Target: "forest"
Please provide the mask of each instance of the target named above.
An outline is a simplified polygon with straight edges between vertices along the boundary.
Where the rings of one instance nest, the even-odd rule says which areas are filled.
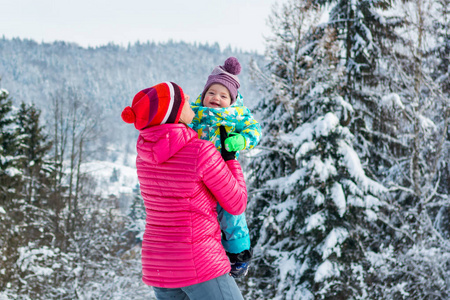
[[[86,48],[64,42],[46,43],[17,39],[0,39],[0,293],[0,299],[153,299],[152,289],[141,282],[140,245],[145,224],[145,213],[134,168],[136,131],[120,121],[120,112],[140,89],[168,80],[179,83],[195,100],[212,68],[231,56],[237,57],[243,66],[240,90],[262,128],[262,139],[255,149],[243,153],[239,158],[245,172],[249,197],[246,211],[254,255],[248,276],[237,280],[245,299],[447,299],[450,295],[450,5],[449,0],[304,0],[283,0],[275,5],[268,19],[270,26],[264,55],[206,44],[141,42],[125,47],[111,44],[95,48]]]

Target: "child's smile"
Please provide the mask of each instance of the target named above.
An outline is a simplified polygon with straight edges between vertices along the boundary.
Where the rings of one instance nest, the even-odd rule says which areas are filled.
[[[229,107],[231,103],[231,99],[230,94],[227,88],[224,86],[220,84],[212,84],[207,91],[203,101],[203,106],[213,108],[224,108]]]

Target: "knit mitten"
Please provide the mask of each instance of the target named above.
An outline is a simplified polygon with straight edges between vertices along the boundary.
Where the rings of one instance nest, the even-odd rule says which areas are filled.
[[[225,141],[225,146],[228,151],[239,151],[245,149],[245,139],[241,134],[237,133],[230,133],[228,138]]]

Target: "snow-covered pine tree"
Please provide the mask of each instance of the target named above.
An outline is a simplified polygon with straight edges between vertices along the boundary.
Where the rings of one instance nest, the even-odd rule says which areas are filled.
[[[377,219],[377,212],[382,203],[377,197],[384,191],[383,187],[365,175],[358,156],[352,146],[353,135],[340,124],[354,108],[340,95],[340,87],[345,77],[345,71],[338,56],[340,50],[336,32],[333,28],[318,26],[322,10],[311,1],[299,1],[289,0],[274,12],[271,19],[274,38],[269,41],[267,53],[269,59],[268,72],[255,70],[263,87],[268,89],[266,96],[259,104],[263,133],[260,150],[250,164],[250,177],[251,197],[248,210],[255,257],[246,293],[250,299],[346,299],[367,297],[367,283],[364,278],[368,268],[364,253],[367,247],[366,240],[370,239],[370,225]]]
[[[23,172],[24,180],[23,195],[27,202],[39,207],[47,205],[47,198],[49,193],[50,175],[51,167],[48,160],[52,144],[47,141],[47,137],[44,133],[44,128],[40,123],[40,118],[41,112],[33,105],[28,105],[22,102],[19,109],[16,113],[15,121],[16,125],[15,129],[19,146],[15,150],[15,156],[20,159],[20,168]]]
[[[432,55],[436,60],[434,67],[434,71],[432,75],[433,81],[442,88],[442,94],[443,98],[442,105],[439,109],[442,113],[443,119],[438,121],[443,133],[447,132],[447,141],[442,144],[443,158],[439,166],[440,181],[437,193],[442,196],[446,195],[450,195],[450,137],[449,129],[450,115],[450,50],[450,0],[438,0],[439,13],[436,19],[433,23],[436,30],[437,45],[432,50]],[[450,202],[446,204],[441,204],[437,206],[438,211],[436,217],[435,226],[445,239],[450,239]]]
[[[17,147],[17,142],[14,130],[13,131],[12,124],[14,123],[14,119],[11,113],[12,109],[12,102],[7,91],[4,89],[0,89],[0,192],[1,190],[0,199],[0,205],[7,205],[11,199],[16,198],[20,188],[22,173],[17,169],[18,159],[14,155],[15,148]]]
[[[130,223],[128,227],[128,230],[133,238],[133,242],[137,242],[141,243],[143,239],[143,235],[145,230],[146,218],[146,212],[144,202],[141,195],[139,185],[135,185],[137,186],[133,190],[133,195],[132,202],[128,216],[130,217]]]
[[[52,145],[45,141],[43,129],[40,125],[40,112],[32,105],[28,106],[22,103],[19,109],[15,110],[9,117],[12,122],[9,135],[15,139],[8,142],[9,155],[14,158],[14,165],[21,180],[20,185],[16,185],[14,197],[8,199],[5,216],[2,220],[2,241],[1,256],[7,258],[7,260],[2,259],[0,266],[0,282],[8,282],[1,288],[11,295],[18,294],[39,298],[43,298],[45,287],[54,282],[47,277],[44,284],[39,280],[29,280],[37,275],[46,276],[53,273],[52,267],[57,267],[57,253],[47,246],[52,242],[54,235],[51,219],[52,212],[48,210],[48,205],[50,169],[45,160]],[[30,262],[34,260],[40,263],[31,267]],[[3,134],[8,130],[2,130]]]
[[[360,88],[362,83],[368,85],[375,84],[376,77],[373,72],[376,66],[376,60],[380,55],[381,48],[377,44],[377,40],[382,36],[386,36],[386,31],[392,24],[385,24],[378,11],[385,9],[390,6],[390,1],[384,0],[363,0],[359,1],[345,0],[331,1],[333,0],[315,0],[314,2],[325,8],[328,4],[331,6],[328,23],[332,27],[336,29],[338,33],[338,40],[340,41],[342,50],[341,58],[344,62],[346,69],[346,78],[344,94],[353,102],[355,98],[364,99],[366,96]]]
[[[52,219],[53,212],[49,204],[49,198],[52,194],[51,185],[52,164],[49,160],[52,144],[48,142],[40,119],[41,113],[34,104],[28,105],[23,102],[15,113],[15,132],[17,144],[14,154],[18,161],[18,167],[23,175],[23,184],[20,193],[22,200],[14,212],[16,216],[21,216],[17,220],[16,226],[22,228],[20,248],[16,249],[19,256],[16,266],[20,271],[17,275],[16,283],[25,280],[30,275],[23,260],[27,260],[27,255],[35,256],[39,260],[44,260],[42,256],[46,257],[45,268],[51,269],[60,253],[50,247],[55,237]],[[46,288],[41,285],[40,281],[29,282],[29,286],[24,286],[23,291],[29,291],[38,297],[42,297]],[[55,282],[51,276],[46,283]],[[47,251],[52,254],[47,256]]]
[[[18,271],[15,264],[18,257],[17,250],[21,242],[21,235],[24,231],[20,226],[15,226],[20,224],[22,213],[16,215],[21,201],[20,196],[20,192],[22,184],[22,173],[18,168],[18,160],[14,155],[14,151],[18,144],[16,138],[13,128],[14,118],[12,114],[12,102],[8,92],[4,89],[0,88],[0,228],[1,232],[0,239],[0,257],[4,258],[0,260],[0,290],[10,287]]]
[[[397,35],[402,38],[394,44],[396,51],[389,57],[385,58],[391,74],[390,88],[394,96],[384,98],[386,105],[394,109],[393,103],[397,103],[395,110],[399,111],[397,134],[403,145],[403,149],[390,156],[392,164],[385,172],[386,176],[385,181],[390,187],[390,205],[385,222],[387,226],[386,233],[392,237],[389,243],[381,246],[378,253],[367,253],[375,265],[372,271],[378,281],[373,292],[377,298],[414,299],[447,299],[449,295],[450,242],[438,228],[442,219],[443,207],[445,211],[449,205],[449,199],[441,185],[441,180],[448,180],[445,175],[448,169],[448,118],[449,99],[442,76],[436,76],[436,71],[443,58],[433,50],[441,39],[437,37],[435,25],[446,18],[441,14],[447,10],[440,1],[415,0],[397,2],[395,9],[406,22],[407,26],[397,29]],[[445,77],[448,72],[440,70],[441,75]]]
[[[395,132],[398,125],[396,119],[397,115],[387,114],[383,109],[382,97],[392,94],[388,90],[391,74],[386,71],[386,67],[383,57],[396,51],[392,46],[393,42],[399,39],[394,29],[403,25],[404,20],[396,15],[392,8],[392,1],[368,0],[357,1],[347,0],[332,1],[328,0],[316,0],[321,6],[331,5],[328,24],[337,30],[342,51],[341,58],[346,67],[346,79],[341,86],[343,98],[353,106],[354,111],[350,125],[351,130],[355,137],[354,147],[364,162],[364,167],[367,172],[379,178],[383,177],[384,166],[392,161],[386,162],[387,156],[385,147],[398,149],[401,151],[403,144],[398,139]]]

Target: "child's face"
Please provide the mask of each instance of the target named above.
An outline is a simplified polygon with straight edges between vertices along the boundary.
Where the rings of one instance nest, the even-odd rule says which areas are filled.
[[[229,92],[227,88],[224,86],[220,84],[212,84],[206,92],[206,94],[203,101],[203,106],[211,108],[225,108],[230,106],[231,104],[231,97]]]

